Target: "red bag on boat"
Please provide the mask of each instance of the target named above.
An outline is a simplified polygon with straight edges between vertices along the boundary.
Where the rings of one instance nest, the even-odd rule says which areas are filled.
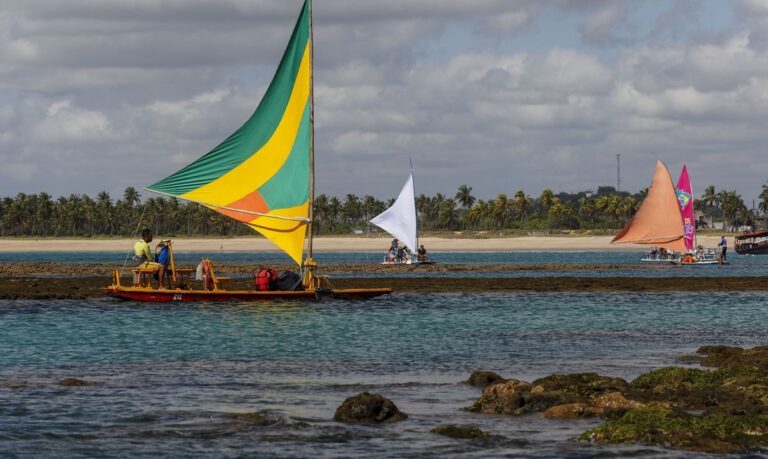
[[[259,271],[255,276],[255,289],[259,291],[268,291],[274,289],[274,283],[278,276],[276,271],[271,268],[264,268]]]

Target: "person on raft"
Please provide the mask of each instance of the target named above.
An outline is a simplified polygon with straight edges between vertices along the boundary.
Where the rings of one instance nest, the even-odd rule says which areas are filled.
[[[150,229],[144,229],[142,232],[142,238],[135,243],[133,259],[137,264],[137,268],[147,271],[154,271],[155,273],[159,270],[161,265],[153,260],[149,244],[153,239],[153,235]],[[138,285],[140,281],[138,272],[134,276],[134,285]],[[162,281],[158,281],[158,288],[160,288]]]
[[[427,252],[423,244],[421,245],[420,245],[417,251],[417,260],[420,261],[426,261],[427,259]]]

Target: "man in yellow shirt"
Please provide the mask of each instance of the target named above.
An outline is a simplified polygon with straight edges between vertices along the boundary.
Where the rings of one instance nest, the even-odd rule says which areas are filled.
[[[138,268],[145,270],[149,270],[156,271],[160,268],[160,264],[153,261],[153,259],[149,245],[149,244],[153,239],[153,235],[150,229],[144,229],[142,232],[142,239],[135,243],[134,248],[134,253],[133,260],[138,263],[137,269]],[[138,273],[134,275],[134,285],[138,285],[140,280]],[[158,288],[160,288],[160,283],[158,283]]]

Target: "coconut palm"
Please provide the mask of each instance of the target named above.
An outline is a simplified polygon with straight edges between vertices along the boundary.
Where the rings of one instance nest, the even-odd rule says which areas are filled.
[[[506,194],[500,193],[492,203],[491,214],[496,221],[499,229],[505,228],[507,222],[511,215],[512,206]]]
[[[525,193],[521,188],[515,192],[513,203],[513,207],[516,213],[522,224],[524,224],[529,210],[531,206],[531,201],[529,197]]]
[[[712,210],[716,209],[720,202],[719,196],[716,192],[714,185],[708,185],[704,190],[700,199],[701,203],[705,209],[707,209],[712,214]]]
[[[123,195],[124,199],[128,205],[131,208],[140,203],[140,195],[134,187],[130,186],[125,189],[125,190]]]
[[[485,220],[490,217],[490,207],[489,203],[483,200],[479,200],[468,212],[468,219],[471,224],[477,227]]]
[[[455,196],[456,201],[461,204],[462,208],[466,210],[472,207],[476,201],[475,197],[471,195],[472,187],[465,185],[467,184],[462,184],[459,188]]]
[[[763,213],[763,217],[764,221],[768,222],[768,185],[762,185],[762,190],[759,196],[760,202],[758,208]]]
[[[555,199],[553,191],[548,188],[543,190],[538,200],[543,209],[546,211],[554,204],[554,199]]]

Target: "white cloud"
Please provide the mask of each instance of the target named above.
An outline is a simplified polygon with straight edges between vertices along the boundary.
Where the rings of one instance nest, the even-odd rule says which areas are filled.
[[[73,107],[70,99],[53,102],[47,109],[47,116],[39,121],[32,129],[31,134],[36,142],[51,144],[63,142],[72,143],[85,143],[104,140],[112,138],[114,135],[110,128],[110,123],[106,115],[100,112]]]

